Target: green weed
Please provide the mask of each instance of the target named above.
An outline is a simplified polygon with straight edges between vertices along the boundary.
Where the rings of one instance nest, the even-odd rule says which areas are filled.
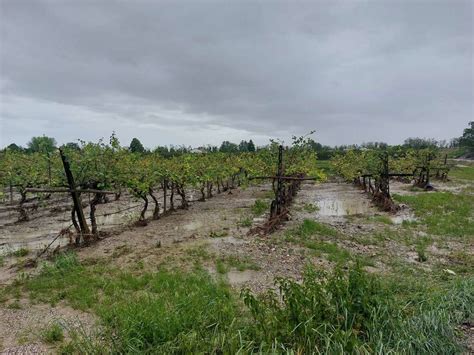
[[[25,248],[21,248],[12,252],[11,255],[17,257],[23,257],[28,255],[29,253],[29,249]]]
[[[44,342],[51,344],[51,343],[58,342],[62,341],[64,338],[63,330],[61,326],[57,323],[53,323],[46,329],[42,332],[41,336]]]
[[[319,210],[319,207],[316,205],[311,203],[307,203],[303,205],[303,210],[309,213],[315,212]]]
[[[211,231],[209,235],[210,238],[222,238],[228,236],[228,232],[227,231],[223,231],[219,232]]]
[[[314,251],[314,253],[318,256],[325,254],[328,260],[332,262],[339,263],[343,263],[347,261],[352,259],[350,252],[344,249],[339,247],[337,244],[329,242],[321,241],[311,240],[303,244],[308,248]]]
[[[208,260],[211,259],[211,255],[207,249],[206,246],[200,245],[200,246],[189,248],[187,251],[188,254],[193,257],[202,261]]]
[[[308,269],[302,283],[287,279],[278,279],[277,286],[282,295],[270,290],[267,294],[255,295],[247,290],[241,294],[247,308],[243,308],[228,286],[219,280],[215,280],[202,270],[190,272],[172,272],[163,270],[153,273],[134,274],[100,263],[85,266],[79,263],[72,253],[60,256],[35,277],[20,279],[15,287],[20,287],[34,298],[47,300],[60,298],[74,307],[87,309],[95,313],[101,320],[101,333],[89,335],[80,332],[72,335],[72,341],[63,347],[63,351],[89,353],[162,353],[173,354],[196,353],[458,353],[462,351],[457,342],[456,326],[465,321],[471,321],[474,314],[474,278],[452,279],[441,289],[429,289],[425,282],[413,284],[367,274],[358,266],[347,271],[340,268],[331,273]],[[55,328],[50,339],[59,339],[61,333]]]
[[[20,300],[16,300],[12,302],[7,305],[7,308],[10,309],[15,309],[17,310],[22,309],[22,306],[20,302],[18,301]]]
[[[382,215],[377,215],[379,216],[375,216],[369,217],[369,221],[370,220],[378,222],[385,224],[392,225],[393,223],[392,219],[390,217]]]
[[[308,237],[316,234],[326,236],[337,236],[337,231],[331,227],[328,226],[309,219],[304,219],[303,223],[295,229],[288,231],[287,234],[301,238]]]
[[[268,203],[263,201],[264,200],[257,199],[254,203],[251,208],[253,214],[257,216],[259,216],[261,215],[269,209],[269,205]]]
[[[249,217],[244,217],[239,220],[238,225],[241,227],[248,227],[252,226],[252,219]]]
[[[279,296],[272,291],[257,297],[247,290],[243,292],[244,303],[250,308],[255,326],[256,338],[278,349],[293,353],[455,353],[462,351],[456,341],[456,324],[473,316],[474,286],[474,279],[460,281],[453,284],[447,295],[445,289],[434,296],[426,294],[415,303],[411,300],[395,297],[391,289],[381,284],[377,278],[364,272],[358,267],[346,273],[338,269],[333,275],[308,269],[302,284],[286,279],[278,279]]]
[[[410,205],[414,210],[416,215],[420,218],[421,222],[427,226],[428,233],[443,236],[466,237],[471,238],[474,234],[474,223],[471,222],[474,217],[474,200],[472,196],[455,194],[448,192],[434,192],[430,193],[421,193],[415,196],[393,195],[397,201]]]
[[[455,167],[450,170],[449,174],[449,178],[457,179],[462,180],[469,180],[474,183],[474,166],[466,166],[464,167]]]

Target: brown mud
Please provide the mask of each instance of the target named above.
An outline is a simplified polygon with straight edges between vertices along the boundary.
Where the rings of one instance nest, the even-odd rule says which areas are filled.
[[[253,214],[252,207],[258,198],[269,204],[271,185],[267,184],[223,192],[203,202],[198,201],[192,202],[187,210],[179,209],[157,220],[151,220],[143,227],[134,226],[140,207],[123,214],[117,213],[99,220],[102,229],[110,230],[108,236],[90,246],[74,249],[81,260],[96,259],[107,260],[111,267],[152,272],[162,268],[177,269],[191,269],[197,266],[207,269],[216,277],[224,277],[236,290],[246,286],[258,292],[274,287],[275,277],[292,277],[299,280],[306,265],[311,264],[327,269],[334,264],[325,253],[316,254],[303,245],[285,240],[288,232],[297,227],[306,219],[314,220],[335,230],[337,234],[328,236],[320,235],[321,241],[335,244],[352,255],[364,257],[367,271],[381,273],[397,272],[394,268],[399,263],[415,270],[429,270],[438,261],[447,262],[452,251],[460,245],[446,243],[441,246],[435,242],[429,248],[430,258],[426,263],[420,263],[414,245],[398,232],[403,221],[414,221],[413,212],[406,206],[394,214],[382,212],[372,204],[367,194],[348,183],[314,183],[303,183],[290,209],[290,220],[286,222],[274,233],[268,236],[247,235],[249,230],[265,220],[266,214],[259,216]],[[22,309],[14,309],[8,306],[12,300],[0,305],[0,324],[0,349],[14,353],[36,352],[41,353],[55,350],[38,341],[38,337],[25,338],[22,332],[36,334],[44,325],[57,318],[69,324],[84,324],[91,328],[95,318],[88,313],[76,311],[62,305],[52,308],[46,305],[32,305],[22,299]],[[14,248],[17,243],[32,249],[50,240],[50,236],[69,224],[69,212],[17,224],[0,229],[0,240]],[[20,273],[36,273],[38,269],[29,270],[17,266],[23,258],[8,256],[0,268],[0,284],[10,284]],[[120,210],[137,202],[132,199],[124,198],[118,201],[98,206],[98,216]],[[391,185],[392,193],[413,193],[408,184],[395,183]],[[424,238],[422,230],[411,238]],[[46,232],[49,236],[43,239],[38,238]],[[67,244],[68,240],[61,240],[62,245]]]

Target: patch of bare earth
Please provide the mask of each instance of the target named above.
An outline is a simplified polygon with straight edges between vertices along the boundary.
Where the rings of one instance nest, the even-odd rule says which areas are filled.
[[[54,307],[46,304],[31,304],[29,300],[23,299],[13,308],[9,302],[0,306],[0,354],[39,354],[56,353],[56,345],[46,345],[41,339],[41,333],[49,326],[54,323],[60,324],[65,330],[65,338],[68,339],[68,330],[93,329],[95,325],[96,321],[94,316],[88,313],[82,312],[65,305],[59,304]]]

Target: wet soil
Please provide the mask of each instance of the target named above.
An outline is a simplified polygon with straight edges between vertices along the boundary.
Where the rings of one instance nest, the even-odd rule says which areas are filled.
[[[91,246],[75,250],[80,259],[106,259],[112,267],[142,271],[155,271],[161,268],[180,269],[191,269],[199,265],[210,271],[216,277],[225,277],[234,288],[248,287],[258,292],[273,288],[276,277],[292,277],[299,280],[306,265],[312,264],[322,268],[330,268],[332,263],[323,255],[316,255],[302,245],[286,242],[285,233],[301,224],[304,219],[312,219],[334,228],[339,233],[335,236],[320,236],[353,254],[362,256],[373,263],[365,268],[371,272],[390,272],[394,260],[399,260],[415,269],[429,270],[432,264],[440,260],[447,260],[452,250],[461,246],[446,243],[442,246],[434,242],[429,248],[430,260],[426,263],[420,263],[413,243],[409,243],[397,234],[401,223],[414,218],[411,210],[405,206],[395,214],[383,212],[373,205],[365,193],[350,184],[333,182],[318,184],[308,182],[303,184],[290,210],[291,218],[270,236],[248,235],[249,229],[264,221],[267,215],[255,216],[251,209],[257,198],[269,202],[270,183],[218,194],[204,202],[195,201],[185,210],[179,209],[157,220],[152,220],[144,227],[135,226],[131,223],[136,216],[137,211],[114,215],[109,219],[99,220],[103,228],[109,228],[109,235]],[[0,325],[0,334],[5,333],[0,349],[11,348],[18,345],[22,337],[20,333],[26,331],[34,335],[48,321],[56,317],[83,317],[86,323],[93,322],[88,314],[69,310],[60,306],[53,309],[44,305],[26,305],[20,310],[11,310],[7,304],[0,305],[0,319],[12,320]],[[46,231],[52,235],[69,222],[69,212],[65,215],[55,214],[49,222],[44,218],[0,229],[0,238],[8,238],[8,244],[25,243],[29,247],[49,239],[34,240]],[[8,257],[0,269],[0,283],[10,283],[23,270],[15,268],[18,258]],[[99,205],[97,215],[104,214],[131,206],[133,199],[123,199],[115,203]],[[224,274],[218,274],[217,261],[225,262],[231,258],[251,264],[251,268],[238,268],[230,266]],[[405,184],[395,183],[391,185],[392,193],[415,193]],[[38,347],[40,353],[49,349],[35,338],[27,339],[26,346]],[[421,231],[412,238],[425,237]],[[251,227],[243,220],[252,221]]]

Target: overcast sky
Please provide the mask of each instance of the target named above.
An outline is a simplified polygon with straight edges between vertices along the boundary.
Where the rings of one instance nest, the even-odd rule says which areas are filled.
[[[398,143],[411,136],[447,139],[458,136],[474,116],[473,101],[474,70],[473,59],[473,2],[452,0],[440,1],[272,1],[196,1],[28,0],[0,0],[1,53],[0,102],[0,148],[14,142],[23,145],[33,136],[45,134],[62,143],[79,139],[96,140],[116,132],[122,144],[127,144],[136,136],[148,147],[167,144],[186,145],[217,144],[226,139],[236,142],[251,138],[259,144],[265,144],[270,136],[284,139],[316,129],[316,140],[330,145],[376,141]]]

